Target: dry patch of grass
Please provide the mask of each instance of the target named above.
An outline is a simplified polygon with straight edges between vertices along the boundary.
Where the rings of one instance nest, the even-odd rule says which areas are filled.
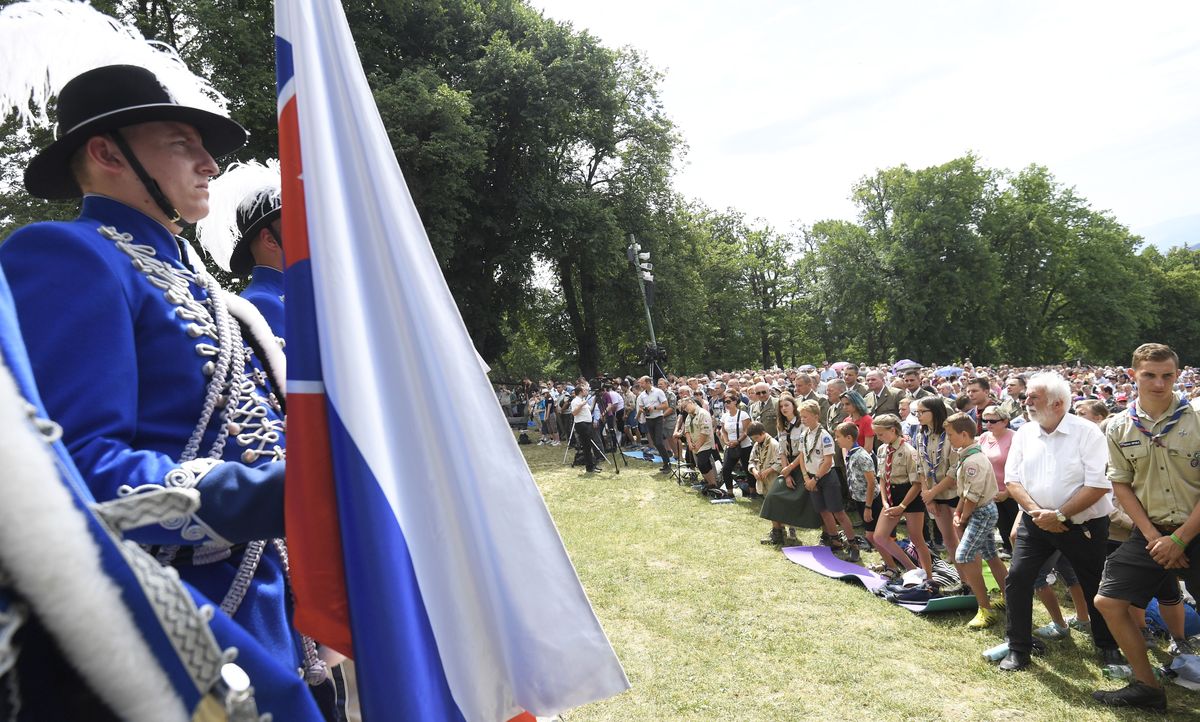
[[[1092,689],[1120,686],[1102,678],[1089,640],[1077,634],[1065,642],[1051,643],[1048,657],[1036,658],[1031,671],[1008,676],[980,656],[980,651],[1003,640],[1002,624],[980,633],[966,629],[969,613],[954,613],[924,618],[884,603],[861,589],[816,575],[788,562],[776,549],[758,543],[769,525],[758,517],[758,504],[740,500],[732,505],[714,505],[656,471],[655,466],[631,458],[618,476],[610,470],[591,476],[562,463],[562,448],[525,446],[527,458],[589,596],[634,686],[628,693],[565,713],[564,722],[667,720],[1017,720],[1136,720],[1145,715],[1101,708],[1089,699]],[[1200,695],[1172,685],[1168,688],[1170,719],[1200,719]],[[801,532],[802,543],[816,544],[817,531]],[[1035,625],[1049,620],[1035,602]]]

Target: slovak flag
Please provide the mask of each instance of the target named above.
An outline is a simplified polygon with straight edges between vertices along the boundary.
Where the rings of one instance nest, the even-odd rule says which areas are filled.
[[[456,720],[490,722],[532,715],[546,716],[624,691],[630,685],[596,617],[508,426],[446,284],[389,143],[338,0],[276,0],[276,49],[286,268],[288,449],[286,515],[298,630],[353,658],[365,720]]]

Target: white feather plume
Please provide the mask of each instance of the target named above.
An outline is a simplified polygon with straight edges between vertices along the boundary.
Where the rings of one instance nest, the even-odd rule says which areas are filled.
[[[240,235],[237,222],[238,212],[248,210],[265,190],[274,199],[279,199],[281,182],[279,160],[269,158],[265,164],[256,161],[232,163],[221,175],[209,183],[209,215],[197,223],[196,232],[197,240],[224,271],[230,271],[230,259]]]
[[[48,126],[47,106],[68,81],[86,71],[112,64],[130,64],[151,70],[175,100],[181,104],[228,116],[227,99],[208,82],[190,71],[173,48],[147,39],[136,29],[125,25],[84,3],[65,0],[28,0],[6,6],[0,12],[0,121],[15,112],[24,126]]]

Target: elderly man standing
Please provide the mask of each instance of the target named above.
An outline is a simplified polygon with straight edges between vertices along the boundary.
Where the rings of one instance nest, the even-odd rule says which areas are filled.
[[[797,405],[810,400],[818,403],[820,410],[819,419],[823,420],[829,415],[830,403],[826,397],[819,394],[815,391],[816,375],[805,372],[797,373],[795,383],[796,387],[794,395]]]
[[[1055,373],[1042,373],[1031,378],[1026,396],[1031,422],[1015,433],[1005,468],[1005,484],[1011,495],[1024,511],[1005,588],[1008,610],[1007,629],[1009,652],[1000,665],[1001,670],[1014,671],[1027,667],[1030,661],[1033,587],[1043,563],[1057,551],[1070,562],[1089,601],[1093,640],[1100,653],[1102,664],[1119,664],[1123,661],[1114,638],[1093,604],[1104,566],[1109,523],[1111,485],[1104,473],[1108,455],[1103,435],[1096,425],[1068,413],[1072,398],[1068,383]]]
[[[645,420],[650,439],[662,458],[662,465],[659,472],[668,473],[672,470],[670,464],[672,457],[671,453],[664,440],[664,415],[669,406],[666,394],[660,389],[654,386],[649,376],[642,376],[639,380],[639,384],[642,390],[637,399],[637,415]]]
[[[887,386],[884,372],[877,369],[868,372],[865,377],[866,383],[871,392],[865,397],[868,407],[868,413],[873,417],[890,414],[900,417],[900,394]]]
[[[1183,578],[1193,596],[1200,591],[1200,465],[1200,416],[1184,397],[1177,397],[1172,389],[1179,371],[1177,354],[1164,344],[1148,343],[1136,348],[1131,362],[1139,396],[1126,413],[1116,416],[1107,428],[1109,478],[1119,503],[1135,525],[1129,538],[1109,557],[1095,602],[1129,660],[1135,680],[1120,690],[1094,692],[1094,698],[1105,705],[1140,707],[1166,712],[1166,693],[1153,674],[1143,637],[1128,615],[1131,604],[1144,608],[1165,584],[1169,589],[1177,586],[1176,578]],[[1192,652],[1186,639],[1176,639],[1173,646],[1177,652]]]
[[[762,423],[767,434],[774,438],[778,432],[777,426],[778,410],[778,399],[771,396],[769,385],[765,382],[760,382],[750,387],[751,402],[749,411],[752,421]]]

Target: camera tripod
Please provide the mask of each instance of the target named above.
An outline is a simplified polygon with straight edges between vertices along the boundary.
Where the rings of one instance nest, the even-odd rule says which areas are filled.
[[[624,458],[617,453],[614,453],[614,459],[609,460],[608,455],[597,441],[594,434],[585,440],[587,441],[599,456],[599,459],[604,463],[611,463],[616,474],[620,473],[618,459]],[[564,451],[563,464],[567,464],[567,458],[572,449],[572,442],[575,437],[575,433],[576,425],[573,424]],[[581,445],[585,441],[581,439]],[[617,450],[619,453],[619,446]]]

